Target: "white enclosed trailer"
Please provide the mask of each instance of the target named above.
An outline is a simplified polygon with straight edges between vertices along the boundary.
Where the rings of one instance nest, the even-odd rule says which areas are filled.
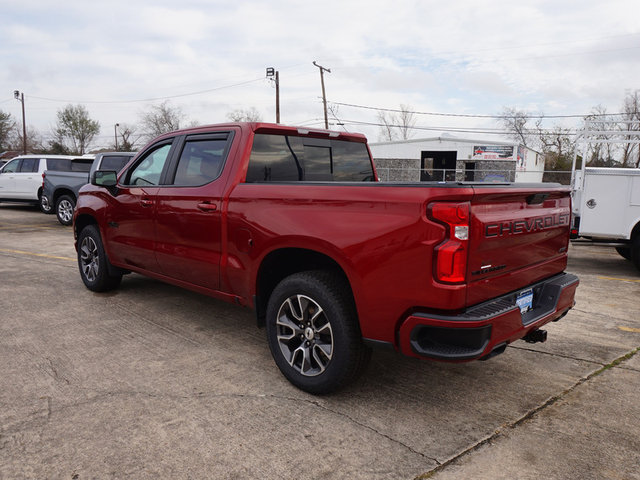
[[[625,144],[637,150],[640,146],[640,131],[633,129],[640,126],[640,122],[636,121],[612,122],[606,121],[588,120],[577,140],[576,151],[572,167],[572,236],[580,240],[612,246],[625,258],[632,261],[640,270],[640,168],[620,168],[586,167],[587,144]],[[576,168],[579,145],[584,145],[581,169]]]

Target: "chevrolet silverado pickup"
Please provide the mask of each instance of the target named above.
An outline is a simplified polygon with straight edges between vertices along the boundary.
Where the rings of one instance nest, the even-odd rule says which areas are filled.
[[[100,169],[80,191],[74,217],[74,236],[81,279],[89,290],[104,291],[116,288],[126,273],[135,272],[256,310],[258,326],[265,326],[269,347],[280,372],[297,387],[315,394],[333,391],[352,381],[366,366],[372,346],[389,347],[409,356],[455,362],[491,358],[516,340],[545,341],[546,333],[541,327],[564,316],[573,306],[578,277],[566,272],[571,208],[569,189],[556,184],[500,184],[427,182],[402,184],[379,182],[364,135],[260,123],[233,123],[194,128],[162,135],[145,147],[120,173]]]

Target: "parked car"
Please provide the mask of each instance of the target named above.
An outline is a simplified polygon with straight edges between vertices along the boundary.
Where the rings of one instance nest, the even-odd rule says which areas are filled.
[[[50,211],[55,212],[60,223],[67,226],[71,225],[78,192],[82,186],[88,183],[91,176],[97,169],[120,171],[136,153],[132,152],[103,152],[95,155],[89,169],[85,167],[80,171],[59,171],[49,170],[44,172],[43,179],[43,193],[41,197],[43,203],[47,203]]]
[[[79,195],[74,217],[74,233],[80,277],[87,288],[95,292],[117,288],[125,274],[133,271],[233,303],[254,308],[259,325],[266,325],[268,344],[278,369],[296,386],[311,393],[325,393],[344,386],[360,373],[370,357],[370,345],[391,348],[409,356],[456,362],[490,358],[518,339],[539,343],[547,338],[542,326],[563,317],[573,306],[578,277],[566,272],[569,239],[570,189],[557,184],[502,184],[442,182],[379,183],[364,135],[262,123],[236,123],[198,127],[166,134],[151,142],[122,172],[98,170]]]
[[[45,171],[84,171],[88,172],[94,157],[83,157],[59,155],[23,155],[13,158],[0,168],[0,201],[11,202],[23,202],[37,204],[44,213],[53,213],[50,203],[43,197],[42,188],[43,181],[42,176]]]

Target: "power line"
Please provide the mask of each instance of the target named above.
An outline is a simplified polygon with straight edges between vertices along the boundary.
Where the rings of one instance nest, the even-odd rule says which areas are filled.
[[[485,128],[468,128],[460,127],[438,126],[426,127],[428,126],[413,126],[410,128],[414,130],[429,131],[466,133],[501,135],[513,135],[513,132],[501,129]],[[542,134],[555,135],[553,134],[573,135],[578,132],[571,130],[560,132],[555,132],[552,130],[536,130],[526,129],[521,132],[525,135],[530,136]],[[383,126],[387,126],[395,128],[403,128],[403,125],[390,124],[386,125],[381,123],[360,121],[356,120],[343,120],[343,124],[354,125],[358,125],[375,126],[379,127]]]
[[[398,109],[394,109],[370,106],[330,101],[331,104],[356,108],[371,110],[399,113],[404,113],[420,115],[467,118],[479,118],[502,119],[509,119],[515,117],[512,115],[461,114],[449,113],[432,112],[410,111],[405,111]],[[588,114],[576,115],[531,115],[527,114],[527,118],[538,118],[542,119],[549,118],[571,118],[598,117],[625,115],[625,112],[619,113]]]
[[[117,104],[136,103],[147,102],[170,99],[182,97],[198,95],[215,91],[244,85],[264,80],[263,77],[246,81],[199,91],[169,96],[142,99],[110,101],[86,101],[68,100],[47,98],[29,95],[27,98],[31,98],[40,100],[65,103],[97,104]]]

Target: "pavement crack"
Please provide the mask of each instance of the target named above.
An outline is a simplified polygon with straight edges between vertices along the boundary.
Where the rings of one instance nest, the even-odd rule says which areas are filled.
[[[65,377],[59,373],[54,363],[51,359],[47,357],[46,360],[48,361],[49,367],[51,371],[53,379],[58,382],[63,382],[67,384],[68,385],[70,385],[70,381]]]
[[[556,357],[561,358],[583,362],[597,365],[604,366],[603,362],[581,358],[576,357],[568,355],[565,355],[553,352],[548,352],[520,346],[509,345],[509,348],[537,353]]]
[[[440,465],[440,462],[436,459],[428,456],[403,442],[368,425],[361,422],[347,414],[333,409],[325,405],[322,405],[319,401],[308,399],[274,395],[258,395],[260,397],[265,396],[269,398],[299,402],[303,402],[321,409],[332,414],[346,419],[350,422],[362,428],[369,430],[377,435],[385,438],[391,442],[399,445],[411,452],[425,459]],[[251,395],[255,397],[256,395]]]
[[[627,318],[618,317],[613,315],[608,314],[604,314],[596,311],[588,311],[584,310],[574,307],[572,311],[586,315],[597,316],[605,319],[609,321],[613,319],[614,321],[626,323],[630,320]]]
[[[491,434],[480,440],[466,449],[443,462],[439,462],[438,466],[427,472],[415,478],[415,480],[424,480],[430,478],[437,473],[443,470],[448,466],[466,456],[478,450],[483,446],[491,443],[503,435],[508,430],[512,430],[523,424],[544,410],[560,401],[569,394],[585,383],[605,372],[620,365],[633,357],[640,352],[640,347],[637,347],[607,364],[585,376],[581,377],[578,381],[560,393],[549,398],[545,402],[530,410],[516,420],[502,425]]]

